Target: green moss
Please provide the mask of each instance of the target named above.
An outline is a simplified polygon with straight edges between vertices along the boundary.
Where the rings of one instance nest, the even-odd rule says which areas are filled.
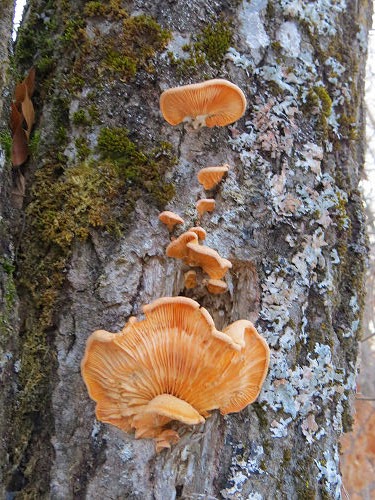
[[[91,121],[87,116],[85,110],[81,109],[74,112],[72,119],[74,125],[79,126],[86,126],[90,124],[92,122]]]
[[[129,56],[127,56],[116,50],[111,48],[108,52],[105,58],[104,65],[107,69],[113,70],[114,72],[121,73],[123,78],[129,79],[134,77],[137,71],[137,65],[136,61]]]
[[[9,130],[1,130],[0,133],[0,144],[2,148],[3,149],[7,160],[10,160],[11,156],[12,142],[12,138],[10,133]]]
[[[356,124],[356,118],[353,116],[348,116],[347,114],[343,113],[338,117],[338,122],[340,126],[340,133],[342,137],[347,138],[351,140],[355,140],[358,139],[359,135],[358,130]]]
[[[121,0],[110,0],[105,2],[97,1],[91,1],[87,2],[84,8],[84,12],[85,16],[89,17],[100,16],[107,17],[113,19],[120,19],[124,18],[128,16],[126,10],[121,7]]]
[[[328,138],[328,119],[331,114],[332,110],[332,101],[327,91],[324,87],[320,86],[315,86],[309,90],[306,97],[306,101],[304,105],[304,111],[310,115],[312,111],[314,116],[316,116],[318,124],[324,136],[324,137]]]
[[[57,245],[67,251],[74,238],[85,240],[89,234],[90,228],[97,227],[105,228],[109,231],[117,230],[116,213],[114,200],[123,185],[117,165],[104,160],[98,164],[91,162],[84,162],[67,169],[60,175],[60,169],[56,169],[54,165],[47,165],[36,172],[33,190],[34,200],[27,209],[27,214],[30,218],[31,225],[42,242]]]
[[[65,28],[62,37],[63,42],[68,43],[72,42],[77,43],[81,40],[85,40],[85,21],[81,18],[76,17],[67,20],[65,24]]]
[[[89,157],[91,153],[91,149],[90,148],[87,140],[86,137],[79,137],[75,139],[75,145],[77,157],[79,161],[81,161],[85,160]]]
[[[195,41],[191,44],[187,44],[182,47],[183,51],[189,54],[187,58],[176,58],[172,52],[167,53],[171,64],[176,66],[179,73],[184,75],[200,69],[202,65],[207,64],[218,70],[223,63],[225,55],[232,43],[233,39],[233,32],[230,22],[220,20],[215,23],[210,23],[196,36]]]
[[[15,300],[16,292],[16,288],[14,282],[14,276],[15,266],[11,260],[3,257],[0,257],[0,265],[2,269],[6,275],[6,279],[3,287],[4,311],[6,315],[10,314],[14,304]]]
[[[176,159],[172,153],[171,146],[167,143],[160,143],[158,147],[153,150],[147,152],[138,147],[135,143],[130,140],[127,129],[123,128],[103,128],[100,132],[98,139],[98,150],[101,154],[103,158],[109,158],[115,161],[126,181],[131,183],[132,198],[141,192],[148,193],[156,204],[160,207],[164,206],[174,195],[174,189],[173,185],[163,181],[163,176],[166,170],[176,163]]]
[[[202,33],[197,36],[197,40],[194,45],[195,51],[204,54],[205,58],[210,65],[219,66],[223,63],[225,55],[232,43],[233,36],[232,35],[232,29],[229,23],[225,21],[219,21],[213,25],[209,24],[203,29]]]
[[[323,115],[327,118],[331,115],[332,109],[332,100],[329,95],[327,91],[324,87],[320,86],[316,86],[312,89],[318,97],[320,102],[321,108]]]
[[[98,33],[93,40],[87,38],[84,33],[79,44],[71,36],[69,26],[65,29],[65,37],[69,43],[73,43],[76,52],[76,56],[73,69],[73,73],[97,86],[98,79],[103,82],[103,78],[120,78],[125,81],[132,79],[139,70],[143,69],[149,72],[153,72],[152,59],[156,53],[164,50],[171,37],[171,31],[162,28],[151,16],[146,15],[130,16],[123,9],[119,10],[120,2],[112,2],[108,5],[104,3],[90,2],[86,6],[89,12],[93,15],[109,16],[121,20],[121,24],[116,24],[117,28],[108,33]]]
[[[100,113],[98,108],[94,103],[87,108],[87,111],[91,120],[91,123],[100,123]]]
[[[128,157],[130,162],[137,154],[137,149],[135,144],[128,138],[128,130],[124,128],[111,128],[105,127],[100,130],[98,138],[98,149],[102,154],[103,157],[108,157],[114,159],[122,157]],[[143,154],[142,156],[143,160],[145,157]]]

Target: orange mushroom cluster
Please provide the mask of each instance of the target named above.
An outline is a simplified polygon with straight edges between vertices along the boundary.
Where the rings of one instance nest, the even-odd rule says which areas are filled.
[[[180,438],[177,431],[168,427],[173,420],[190,425],[202,424],[213,409],[219,409],[222,414],[240,411],[257,398],[266,375],[269,362],[269,349],[265,341],[257,332],[251,322],[244,320],[236,321],[221,332],[217,330],[209,313],[194,300],[184,297],[163,297],[142,308],[146,319],[138,321],[132,317],[119,334],[102,330],[96,331],[89,337],[81,366],[82,374],[90,396],[97,403],[96,414],[99,420],[112,424],[127,432],[135,431],[135,438],[154,438],[157,451],[168,448]]]
[[[157,452],[180,440],[173,421],[191,425],[202,424],[214,409],[219,409],[222,414],[240,411],[257,398],[267,373],[269,361],[269,348],[250,321],[240,319],[221,331],[217,330],[209,313],[194,300],[184,297],[162,297],[143,307],[144,319],[130,318],[120,333],[111,333],[104,330],[95,331],[88,339],[81,369],[90,396],[96,403],[96,415],[99,420],[116,426],[126,432],[135,432],[135,438],[154,438]],[[210,81],[165,91],[160,98],[161,111],[166,120],[173,125],[183,122],[190,122],[194,128],[205,125],[209,127],[226,125],[238,119],[245,112],[246,100],[241,90],[235,85],[225,80]],[[223,278],[232,265],[230,261],[220,256],[217,251],[203,244],[207,233],[202,227],[196,226],[184,232],[170,242],[166,249],[166,256],[179,259],[191,267],[200,267],[210,278],[203,281],[209,293],[219,294],[228,290]],[[198,181],[207,191],[216,187],[228,171],[228,164],[217,167],[207,167],[198,172]],[[171,232],[184,222],[180,216],[170,211],[163,211],[158,218]],[[201,198],[196,205],[199,217],[216,209],[214,198]],[[197,287],[197,272],[191,269],[184,273],[185,288],[190,289]]]

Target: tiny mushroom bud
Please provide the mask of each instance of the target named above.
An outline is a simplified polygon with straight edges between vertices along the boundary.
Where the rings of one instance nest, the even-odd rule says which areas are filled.
[[[189,289],[194,288],[197,286],[197,275],[196,271],[193,270],[189,270],[184,274],[184,278],[185,288]]]
[[[232,266],[232,263],[228,260],[220,256],[218,252],[206,246],[198,245],[191,243],[187,243],[187,257],[184,258],[185,262],[191,266],[197,266],[202,268],[211,278],[220,280]]]
[[[206,212],[213,212],[215,208],[216,204],[215,200],[213,199],[200,199],[196,204],[196,208],[200,216],[200,217]]]
[[[209,190],[213,188],[221,181],[223,177],[229,170],[229,166],[226,164],[222,166],[217,166],[207,167],[202,169],[198,172],[197,176],[199,183],[203,185],[204,189]]]
[[[128,322],[120,333],[112,333],[102,330],[96,331],[89,337],[81,367],[82,375],[90,396],[96,403],[96,415],[99,421],[111,424],[126,432],[135,432],[135,438],[149,438],[154,439],[157,452],[179,441],[178,431],[166,428],[173,420],[190,426],[203,423],[212,410],[218,409],[223,414],[240,411],[257,398],[267,373],[269,361],[269,347],[249,321],[239,320],[222,331],[217,330],[210,314],[195,301],[185,297],[163,297],[143,307],[144,319]]]
[[[209,279],[206,286],[208,291],[212,294],[219,294],[223,293],[228,289],[227,285],[224,281],[216,279]]]
[[[168,230],[171,231],[174,229],[175,225],[184,223],[183,219],[178,215],[173,212],[169,211],[164,211],[159,214],[159,220],[168,227]]]
[[[172,125],[176,125],[182,122],[190,122],[194,128],[205,126],[211,127],[218,126],[224,126],[234,122],[240,118],[244,113],[246,108],[246,99],[241,89],[233,83],[223,79],[214,79],[203,82],[169,89],[161,93],[160,102],[160,109],[166,121]]]
[[[194,232],[197,234],[199,240],[201,241],[205,240],[207,234],[203,227],[197,226],[189,229],[189,231]]]
[[[187,244],[190,242],[194,244],[198,244],[198,237],[196,233],[192,231],[188,231],[183,233],[176,239],[169,244],[166,249],[166,256],[175,258],[182,259],[186,257],[188,252],[187,248]]]

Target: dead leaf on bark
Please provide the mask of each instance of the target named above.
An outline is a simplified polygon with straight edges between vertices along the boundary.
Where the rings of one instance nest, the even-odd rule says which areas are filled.
[[[26,122],[27,126],[26,130],[25,130],[27,137],[27,139],[29,139],[31,131],[32,128],[35,121],[35,113],[33,105],[26,88],[26,92],[25,97],[22,103],[22,113]]]
[[[35,88],[35,68],[31,68],[28,74],[22,82],[17,85],[14,93],[13,100],[11,104],[10,125],[12,136],[12,150],[11,157],[13,166],[17,167],[23,164],[29,156],[28,145],[30,134],[35,121],[35,113],[33,104],[31,98]],[[24,124],[26,128],[23,128]]]
[[[13,166],[16,167],[21,166],[27,159],[29,154],[28,147],[28,142],[26,134],[24,130],[20,124],[14,132],[12,140],[12,145],[11,158]]]

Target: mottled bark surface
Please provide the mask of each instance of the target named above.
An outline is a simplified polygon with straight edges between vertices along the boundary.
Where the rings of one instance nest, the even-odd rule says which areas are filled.
[[[16,292],[13,279],[14,267],[14,254],[15,248],[12,240],[9,236],[10,228],[10,218],[9,195],[11,187],[11,179],[9,166],[6,158],[9,157],[10,135],[8,128],[8,106],[10,102],[9,61],[10,55],[13,11],[14,5],[12,1],[1,0],[0,5],[0,140],[0,496],[4,497],[4,473],[9,463],[9,457],[7,451],[7,434],[10,416],[8,411],[10,402],[13,398],[15,386],[12,377],[14,361],[13,356],[16,351],[17,323]]]
[[[320,1],[312,3],[284,0],[276,2],[180,1],[113,2],[110,7],[98,2],[51,2],[34,0],[19,41],[17,63],[25,70],[35,63],[39,80],[34,101],[38,113],[37,130],[41,137],[26,168],[27,190],[17,267],[21,307],[20,348],[13,353],[13,378],[19,392],[10,402],[15,418],[7,436],[10,461],[4,485],[14,498],[70,498],[199,499],[340,498],[338,437],[350,424],[350,400],[354,390],[366,250],[362,204],[358,186],[363,160],[363,79],[370,11],[369,2]],[[140,314],[142,305],[168,294],[193,297],[212,314],[218,329],[240,318],[253,320],[272,348],[270,371],[258,402],[239,413],[222,417],[216,411],[201,427],[178,426],[182,439],[172,449],[156,455],[152,441],[139,440],[97,420],[79,371],[87,337],[95,329],[118,331],[131,315]],[[208,234],[206,243],[234,263],[228,280],[229,292],[211,297],[204,287],[184,290],[182,263],[164,257],[169,238],[157,215],[164,206],[182,215],[188,227],[196,223],[195,201],[204,194],[195,177],[201,167],[230,163],[229,175],[215,192],[216,211],[200,221]],[[238,84],[249,99],[245,116],[231,127],[193,130],[186,126],[169,127],[158,111],[159,94],[166,88],[212,77],[226,78]]]

